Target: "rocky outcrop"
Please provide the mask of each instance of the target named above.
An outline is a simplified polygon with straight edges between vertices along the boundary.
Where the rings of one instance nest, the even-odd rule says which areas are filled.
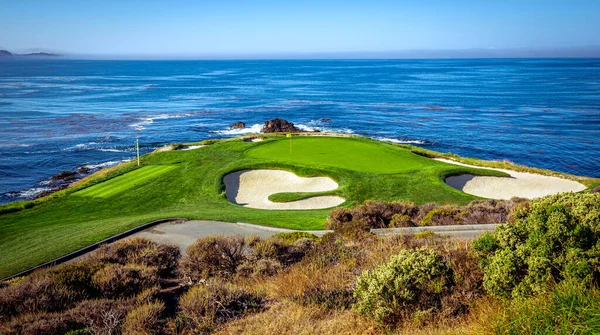
[[[285,120],[277,118],[275,118],[266,122],[265,123],[261,131],[264,133],[290,132],[300,132],[300,130],[294,126],[294,124]]]
[[[240,121],[241,122],[236,122],[230,125],[229,129],[242,129],[246,128],[246,124],[245,123]]]

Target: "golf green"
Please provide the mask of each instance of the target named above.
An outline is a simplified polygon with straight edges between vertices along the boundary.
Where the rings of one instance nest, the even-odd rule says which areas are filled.
[[[360,137],[349,138],[316,136],[292,137],[292,154],[289,151],[289,138],[274,136],[255,143],[237,139],[203,142],[206,146],[195,150],[155,152],[141,156],[141,168],[133,161],[101,171],[69,188],[39,200],[0,206],[0,252],[0,278],[42,263],[153,220],[175,217],[249,223],[303,230],[323,229],[329,209],[307,210],[268,210],[248,208],[230,203],[225,196],[223,178],[228,173],[248,169],[283,169],[304,177],[326,176],[335,180],[340,187],[332,191],[311,193],[276,193],[272,198],[285,202],[318,195],[336,195],[345,198],[344,206],[350,207],[371,199],[391,201],[412,201],[416,203],[464,204],[479,198],[461,192],[445,184],[443,179],[449,175],[467,173],[483,175],[506,175],[499,172],[446,164],[414,154],[409,149]]]
[[[424,157],[416,155],[405,149],[400,148],[375,142],[366,142],[350,138],[332,137],[292,137],[282,141],[275,141],[256,146],[245,153],[249,156],[262,159],[325,167],[333,167],[362,172],[385,174],[397,173],[420,169],[424,167],[436,165],[436,162]]]

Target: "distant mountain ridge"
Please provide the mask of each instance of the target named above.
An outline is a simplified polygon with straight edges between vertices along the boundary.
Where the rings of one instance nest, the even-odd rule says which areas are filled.
[[[21,54],[14,54],[6,50],[0,50],[0,57],[22,57],[20,56],[27,57],[48,57],[61,56],[60,54],[56,54],[44,52],[31,53]]]

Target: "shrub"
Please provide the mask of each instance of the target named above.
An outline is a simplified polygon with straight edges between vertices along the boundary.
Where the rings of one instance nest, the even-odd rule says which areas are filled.
[[[63,285],[57,284],[55,280],[46,276],[42,273],[38,273],[24,278],[4,288],[0,289],[0,321],[15,315],[28,313],[60,311],[69,307],[82,298],[81,293],[72,291]]]
[[[247,277],[262,277],[271,276],[276,274],[283,268],[280,262],[273,259],[265,258],[263,259],[259,259],[255,261],[247,261],[243,263],[238,267],[237,272],[239,275]]]
[[[123,300],[96,299],[92,300],[87,300],[83,301],[67,312],[70,319],[78,324],[85,326],[91,334],[119,334],[122,323],[129,310],[133,307],[131,301]]]
[[[150,240],[142,238],[132,238],[114,242],[116,243],[101,246],[88,260],[88,262],[97,262],[116,263],[124,265],[127,264],[138,264],[148,266],[156,267],[161,275],[172,275],[178,265],[180,254],[179,248],[175,245],[159,244]]]
[[[95,289],[91,284],[91,280],[94,274],[105,266],[105,264],[97,263],[92,264],[84,262],[79,262],[77,263],[65,264],[51,269],[47,271],[47,275],[53,279],[58,285],[63,285],[72,291],[81,291],[88,296],[95,294]]]
[[[543,292],[553,283],[561,282],[564,278],[598,284],[600,277],[600,194],[582,193],[583,194],[567,193],[533,200],[530,204],[520,204],[514,209],[511,222],[498,228],[492,236],[484,236],[474,242],[474,248],[483,256],[482,265],[485,274],[484,286],[488,292],[498,296],[522,297]]]
[[[97,289],[107,298],[128,297],[136,294],[147,288],[149,288],[159,284],[158,277],[155,270],[157,269],[141,265],[131,264],[126,265],[116,264],[110,264],[94,274],[92,278],[92,282]]]
[[[274,234],[271,238],[277,239],[277,240],[282,242],[285,243],[291,244],[301,239],[306,239],[304,238],[317,242],[321,239],[319,237],[313,234],[305,232],[289,232],[287,233],[280,233]]]
[[[442,297],[452,285],[452,271],[439,254],[432,250],[423,249],[403,250],[398,254],[391,257],[390,261],[360,275],[354,292],[357,302],[354,307],[359,314],[372,318],[379,324],[388,325],[395,323],[410,316],[417,311],[424,311],[440,308]]]
[[[245,243],[244,236],[211,236],[200,239],[195,242],[187,248],[186,254],[182,259],[180,269],[184,277],[194,282],[214,276],[226,276],[234,274],[237,268],[244,260]]]
[[[351,209],[338,208],[331,211],[326,224],[326,228],[335,230],[340,226],[353,221],[361,221],[370,228],[384,228],[388,227],[393,216],[396,214],[406,215],[412,218],[416,216],[418,212],[418,208],[413,203],[407,202],[389,202],[370,200],[358,206]]]
[[[411,217],[407,215],[401,214],[394,214],[391,219],[390,222],[389,227],[391,228],[410,227],[414,226],[413,222],[411,221]]]
[[[43,313],[29,314],[24,314],[14,318],[5,324],[0,325],[0,333],[6,335],[35,335],[39,334],[58,335],[64,334],[72,330],[75,325],[71,322],[63,315],[59,313]]]
[[[229,321],[238,317],[243,314],[257,309],[262,306],[262,298],[252,293],[247,292],[223,281],[218,281],[212,280],[204,284],[193,287],[180,298],[179,305],[182,313],[185,317],[188,323],[188,327],[194,330],[207,332],[212,330],[217,324]]]
[[[139,306],[140,305],[147,304],[155,301],[160,295],[160,286],[154,286],[143,290],[138,294],[136,295],[135,300],[135,304]]]
[[[160,322],[160,316],[164,308],[164,304],[161,302],[150,302],[136,307],[127,313],[122,329],[124,335],[147,335],[160,333],[158,326]]]
[[[293,243],[283,242],[278,238],[270,238],[257,242],[252,248],[252,252],[255,259],[272,259],[277,261],[283,266],[288,266],[301,260],[312,247],[313,245],[313,240],[305,238],[299,239]]]
[[[451,206],[445,206],[443,207],[436,208],[430,211],[424,216],[419,225],[422,226],[436,226],[449,225],[462,224],[461,218],[467,214],[466,212],[461,210],[459,207]]]

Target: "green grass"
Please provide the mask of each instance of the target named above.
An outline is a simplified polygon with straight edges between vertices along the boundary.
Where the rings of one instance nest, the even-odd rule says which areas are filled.
[[[549,293],[528,299],[505,301],[505,305],[501,312],[492,316],[492,320],[486,326],[487,333],[494,334],[512,334],[516,335],[531,334],[600,334],[600,291],[594,287],[590,288],[580,283],[572,283],[567,281],[560,284]]]
[[[150,166],[146,166],[120,176],[114,178],[102,183],[97,184],[74,193],[73,196],[80,196],[93,197],[108,198],[117,194],[143,185],[149,180],[157,177],[169,171],[177,168],[177,166],[171,165],[152,165]]]
[[[293,163],[318,167],[336,167],[355,171],[382,174],[398,173],[425,168],[432,165],[431,160],[411,153],[410,151],[389,145],[380,145],[382,143],[351,140],[346,138],[327,137],[323,138],[313,137],[295,137],[291,139],[292,149],[290,154],[290,140],[270,142],[247,151],[248,156],[269,160],[275,160],[288,163]]]
[[[301,176],[329,176],[338,182],[340,188],[326,194],[335,194],[346,198],[345,206],[351,207],[370,199],[412,201],[418,204],[433,202],[441,204],[465,204],[478,198],[453,189],[444,183],[444,178],[449,175],[464,173],[504,176],[501,172],[450,165],[416,155],[404,148],[361,138],[293,137],[293,154],[289,155],[288,139],[281,137],[267,137],[264,141],[252,143],[237,139],[220,141],[198,150],[158,152],[142,156],[142,169],[132,162],[101,171],[70,188],[39,200],[0,206],[0,235],[0,278],[42,263],[153,220],[178,217],[252,223],[303,230],[323,229],[329,210],[271,211],[240,207],[227,201],[222,181],[223,175],[237,170],[257,168],[277,168],[291,171]],[[300,193],[292,197],[302,197],[307,195]]]

